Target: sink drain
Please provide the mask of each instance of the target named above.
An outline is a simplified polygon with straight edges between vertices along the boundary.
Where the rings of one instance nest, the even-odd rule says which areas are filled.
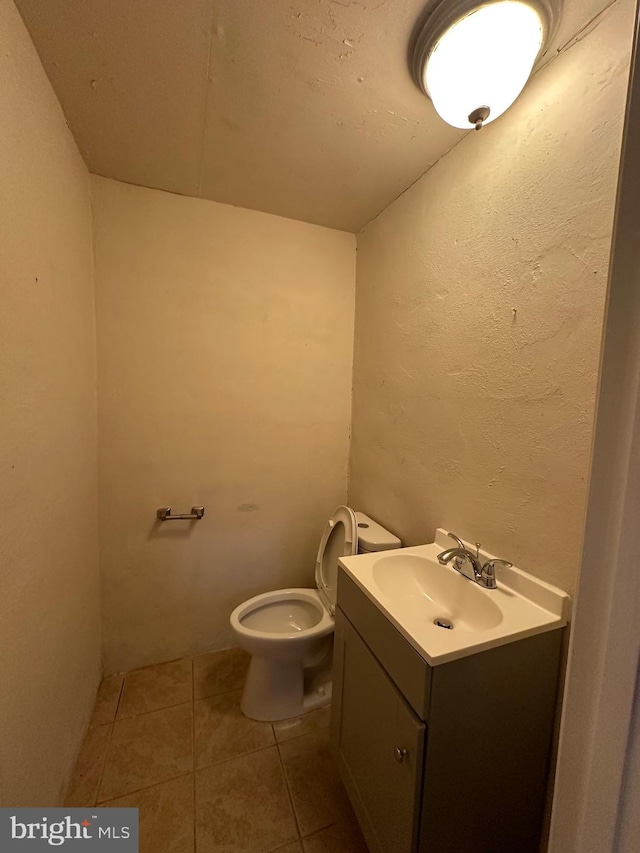
[[[450,630],[454,627],[453,623],[449,620],[444,618],[437,618],[433,621],[436,626]]]

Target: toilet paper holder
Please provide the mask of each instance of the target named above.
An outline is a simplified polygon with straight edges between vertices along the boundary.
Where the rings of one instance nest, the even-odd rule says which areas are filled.
[[[193,506],[190,513],[176,514],[172,514],[172,511],[170,507],[157,508],[157,519],[161,521],[174,520],[201,520],[204,515],[205,510],[204,506]]]

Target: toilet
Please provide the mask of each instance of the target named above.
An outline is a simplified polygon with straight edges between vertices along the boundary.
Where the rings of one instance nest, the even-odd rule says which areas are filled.
[[[402,541],[367,516],[344,506],[339,506],[328,521],[320,542],[315,569],[316,588],[291,588],[272,591],[253,597],[235,608],[230,617],[230,624],[237,643],[252,656],[241,702],[242,711],[247,717],[262,721],[273,721],[294,718],[331,703],[331,670],[338,563],[339,557],[399,548]]]

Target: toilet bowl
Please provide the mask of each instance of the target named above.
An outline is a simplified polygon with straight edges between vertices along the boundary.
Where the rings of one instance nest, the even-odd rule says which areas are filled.
[[[242,712],[255,720],[270,721],[293,718],[328,704],[331,699],[331,669],[338,563],[340,557],[353,555],[360,551],[385,550],[400,547],[400,540],[362,513],[357,513],[345,506],[339,506],[331,516],[321,539],[316,562],[316,588],[287,588],[264,593],[243,602],[230,615],[230,624],[237,643],[252,656],[241,702]]]

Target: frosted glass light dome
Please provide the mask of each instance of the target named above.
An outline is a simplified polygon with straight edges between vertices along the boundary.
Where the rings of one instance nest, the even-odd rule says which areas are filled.
[[[518,0],[499,0],[478,7],[452,24],[438,39],[429,54],[423,69],[423,84],[440,116],[449,124],[459,128],[469,129],[476,121],[469,118],[475,111],[488,106],[489,112],[482,123],[486,124],[500,116],[516,99],[527,82],[544,40],[544,24],[536,8]]]

